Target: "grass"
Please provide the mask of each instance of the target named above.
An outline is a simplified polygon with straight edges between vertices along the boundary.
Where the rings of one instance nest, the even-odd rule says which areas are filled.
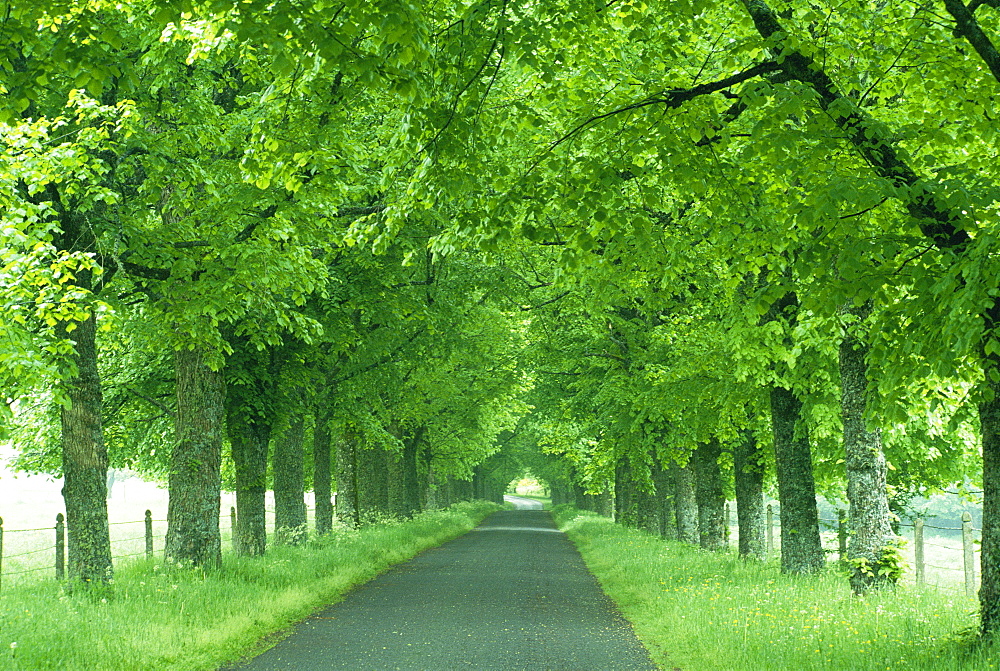
[[[977,623],[976,602],[958,593],[906,585],[860,598],[852,596],[843,576],[835,568],[814,576],[781,576],[776,562],[744,562],[734,552],[710,553],[682,543],[666,542],[640,531],[625,529],[602,517],[558,505],[555,517],[579,548],[587,564],[626,617],[659,666],[687,671],[836,670],[866,671],[907,670],[986,670],[1000,667],[1000,654],[994,647],[974,645],[970,639]]]
[[[274,635],[395,564],[468,531],[498,505],[481,501],[458,504],[445,510],[422,513],[411,520],[368,527],[359,531],[343,529],[298,547],[278,547],[259,558],[226,557],[222,569],[211,571],[179,567],[143,559],[118,567],[114,582],[104,594],[67,593],[60,583],[47,581],[6,588],[0,595],[0,668],[16,670],[182,670],[213,669],[264,649],[278,640]]]

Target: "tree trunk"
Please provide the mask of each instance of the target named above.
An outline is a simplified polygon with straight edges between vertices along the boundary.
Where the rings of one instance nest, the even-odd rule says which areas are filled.
[[[614,512],[614,493],[611,487],[606,483],[601,491],[594,495],[595,507],[595,511],[599,514],[606,517],[612,517]]]
[[[64,481],[62,492],[65,504],[68,547],[68,573],[70,578],[87,583],[103,583],[113,578],[107,505],[107,486],[108,456],[103,440],[102,419],[102,388],[97,366],[96,329],[96,315],[92,312],[89,318],[76,324],[74,331],[67,332],[64,325],[60,327],[59,337],[75,340],[73,360],[76,366],[76,375],[63,386],[69,405],[62,407],[60,415],[62,448],[61,452]]]
[[[765,520],[765,510],[763,493],[764,473],[763,454],[758,445],[756,438],[750,430],[743,430],[740,435],[734,449],[735,488],[739,534],[739,553],[741,557],[762,560],[766,559]]]
[[[662,539],[677,540],[676,518],[674,511],[674,482],[670,470],[664,468],[655,458],[652,475],[655,491],[655,499],[658,512],[659,526],[657,532]]]
[[[359,522],[363,525],[374,523],[393,513],[389,504],[389,462],[390,456],[383,448],[376,446],[363,446],[358,445],[355,451],[358,515]]]
[[[721,473],[718,461],[721,454],[721,447],[718,440],[714,438],[708,442],[699,444],[693,455],[695,470],[699,536],[700,546],[704,549],[715,551],[725,549],[727,540],[727,530],[725,526],[725,498]]]
[[[983,502],[981,553],[981,586],[979,591],[981,628],[984,635],[989,636],[1000,630],[1000,354],[994,353],[989,354],[983,353],[987,396],[979,405],[979,412],[982,440],[984,497]],[[1000,308],[995,304],[988,312],[987,327],[993,330],[1000,322]]]
[[[227,400],[227,426],[235,472],[235,489],[237,508],[237,523],[233,533],[236,554],[242,556],[262,556],[266,550],[266,521],[265,498],[267,486],[267,467],[268,449],[272,430],[270,417],[264,416],[250,404],[245,403],[234,394]]]
[[[650,483],[645,487],[639,487],[636,493],[637,523],[639,528],[657,536],[661,536],[663,506],[662,501],[662,495],[658,488],[658,476],[663,470],[656,461],[655,456],[650,466]]]
[[[352,430],[347,430],[337,443],[336,456],[336,475],[337,485],[336,512],[338,519],[341,523],[353,528],[359,526],[359,508],[358,501],[356,453],[357,449],[357,434]]]
[[[332,528],[333,509],[332,500],[331,455],[330,412],[327,404],[323,403],[316,408],[316,425],[314,430],[313,447],[313,487],[315,502],[315,527],[317,535],[323,535],[329,533]]]
[[[848,562],[851,570],[850,583],[855,594],[864,594],[869,588],[897,580],[899,574],[886,564],[883,555],[896,539],[891,527],[886,484],[886,463],[882,449],[880,429],[868,430],[865,418],[867,398],[867,360],[868,346],[856,333],[856,329],[871,313],[871,302],[862,306],[845,309],[844,313],[857,317],[858,324],[847,327],[839,349],[839,360],[842,395],[841,399],[848,500],[850,504]]]
[[[770,389],[770,397],[780,511],[781,539],[781,572],[786,573],[810,573],[819,570],[825,562],[819,534],[817,506],[809,440],[805,423],[801,416],[802,403],[791,390],[776,386]]]
[[[221,561],[221,539],[219,527],[221,477],[221,450],[225,404],[225,386],[222,373],[208,367],[204,350],[183,349],[175,352],[177,407],[175,419],[176,442],[172,451],[169,477],[168,526],[165,543],[165,555],[177,562],[201,566],[218,566]]]
[[[698,524],[698,513],[695,489],[695,478],[693,462],[689,461],[688,465],[681,467],[675,463],[672,467],[675,485],[674,492],[674,500],[677,540],[694,544],[699,543]]]
[[[275,504],[275,541],[296,544],[302,541],[307,522],[304,492],[304,417],[297,413],[289,418],[288,425],[282,435],[275,443],[272,465],[274,498]]]
[[[410,517],[421,511],[421,496],[419,483],[418,462],[419,452],[425,431],[426,430],[422,427],[417,430],[404,441],[404,448],[402,453],[403,497],[404,495],[402,509],[404,517]],[[469,482],[466,500],[473,499],[472,483]]]
[[[615,469],[615,521],[624,526],[635,528],[638,524],[638,518],[635,480],[632,465],[627,456],[620,457]]]

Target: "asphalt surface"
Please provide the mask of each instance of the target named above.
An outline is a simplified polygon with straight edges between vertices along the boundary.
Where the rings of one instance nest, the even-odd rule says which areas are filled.
[[[628,624],[601,590],[570,540],[554,526],[550,512],[534,509],[495,512],[473,531],[400,565],[349,594],[344,600],[297,625],[293,633],[268,651],[237,668],[241,671],[320,671],[329,669],[372,670],[394,669],[445,670],[457,669],[522,670],[656,670]],[[537,505],[533,500],[509,498],[516,505]]]

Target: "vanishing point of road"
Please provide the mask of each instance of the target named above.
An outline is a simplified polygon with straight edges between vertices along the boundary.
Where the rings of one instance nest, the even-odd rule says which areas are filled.
[[[502,671],[597,671],[657,669],[631,629],[585,567],[577,550],[537,502],[517,497],[507,497],[519,509],[494,513],[473,531],[398,566],[348,594],[344,600],[308,618],[276,646],[238,668],[242,671],[421,670],[484,669]]]

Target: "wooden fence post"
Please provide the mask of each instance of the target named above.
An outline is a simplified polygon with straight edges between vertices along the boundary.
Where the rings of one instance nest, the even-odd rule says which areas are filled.
[[[970,597],[974,596],[975,592],[974,546],[971,519],[970,513],[964,512],[962,516],[962,530],[965,580],[965,587],[966,595]]]
[[[768,504],[766,508],[766,541],[767,557],[770,558],[774,553],[773,524],[773,512],[772,505]]]
[[[925,583],[925,567],[924,544],[924,522],[922,518],[916,518],[914,521],[914,545],[915,567],[915,574],[916,584],[921,585]]]
[[[147,559],[153,557],[153,528],[152,515],[151,511],[147,509],[145,512],[145,550]]]
[[[838,548],[839,562],[845,562],[847,558],[847,512],[843,509],[837,509],[837,526]]]
[[[237,538],[236,534],[237,516],[237,511],[235,506],[231,506],[230,512],[231,522],[231,541],[234,553],[236,552],[237,548]]]
[[[65,578],[65,519],[63,513],[57,514],[55,530],[56,532],[56,541],[55,548],[56,552],[55,565],[56,579],[61,580]]]
[[[731,513],[730,506],[729,502],[725,502],[725,535],[724,540],[726,545],[728,545],[729,541],[731,518]]]

